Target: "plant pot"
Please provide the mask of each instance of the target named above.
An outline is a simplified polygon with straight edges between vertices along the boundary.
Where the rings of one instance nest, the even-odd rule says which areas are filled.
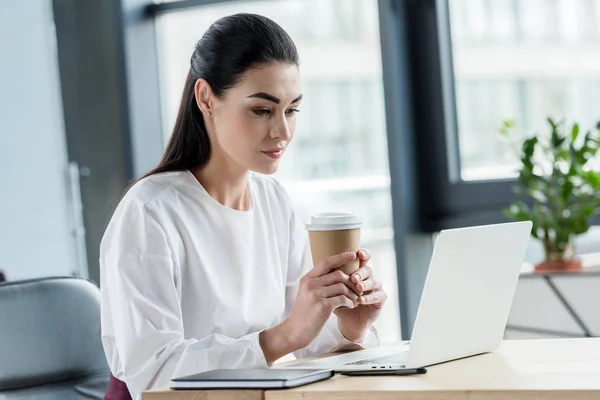
[[[546,260],[542,262],[535,265],[535,271],[537,272],[560,271],[578,271],[582,270],[582,261],[578,258],[570,258],[572,259],[560,260]]]
[[[545,250],[545,260],[535,265],[535,271],[537,272],[558,271],[556,272],[565,271],[578,271],[582,270],[582,263],[580,259],[575,256],[575,252],[573,242],[570,242],[560,250],[554,251],[547,248]]]

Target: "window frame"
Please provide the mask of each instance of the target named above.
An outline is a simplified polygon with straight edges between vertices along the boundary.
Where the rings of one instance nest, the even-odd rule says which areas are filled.
[[[444,229],[508,221],[502,210],[517,199],[511,188],[517,182],[516,178],[469,181],[460,180],[461,165],[460,161],[454,73],[448,0],[407,0],[405,20],[409,50],[409,58],[413,80],[413,101],[416,138],[417,163],[421,229],[427,232],[434,232]]]
[[[155,18],[161,14],[193,8],[198,8],[196,7],[216,4],[227,3],[239,1],[240,0],[180,0],[169,2],[148,4],[145,11],[146,15],[151,18]]]

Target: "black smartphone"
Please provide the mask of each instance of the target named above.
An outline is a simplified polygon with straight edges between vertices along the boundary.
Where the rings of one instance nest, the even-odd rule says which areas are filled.
[[[340,372],[341,375],[352,376],[395,376],[410,375],[423,374],[427,373],[427,368],[414,368],[412,369],[372,369],[366,370],[344,371]]]

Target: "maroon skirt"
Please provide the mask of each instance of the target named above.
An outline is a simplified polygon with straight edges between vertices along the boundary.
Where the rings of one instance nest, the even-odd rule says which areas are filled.
[[[121,381],[114,377],[111,372],[109,384],[106,395],[105,394],[104,400],[133,400],[129,392],[125,383]]]

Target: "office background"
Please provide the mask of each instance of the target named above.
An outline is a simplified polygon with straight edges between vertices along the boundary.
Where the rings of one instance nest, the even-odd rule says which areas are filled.
[[[373,263],[390,297],[378,326],[384,342],[409,337],[431,252],[434,233],[441,229],[505,221],[501,210],[515,198],[511,190],[518,163],[497,136],[504,119],[517,119],[519,134],[544,133],[546,116],[575,121],[590,129],[600,118],[600,0],[262,0],[246,1],[185,0],[154,3],[144,0],[5,0],[0,3],[1,77],[0,138],[0,268],[9,280],[72,274],[98,280],[98,245],[113,208],[127,183],[155,165],[169,137],[194,44],[215,19],[236,12],[254,12],[273,18],[289,32],[299,48],[304,96],[296,137],[276,176],[284,183],[305,220],[313,211],[346,210],[358,213],[365,223],[363,246],[373,251]],[[577,253],[600,252],[600,231],[595,227],[577,240]],[[526,261],[537,262],[542,256],[541,245],[532,239]]]

